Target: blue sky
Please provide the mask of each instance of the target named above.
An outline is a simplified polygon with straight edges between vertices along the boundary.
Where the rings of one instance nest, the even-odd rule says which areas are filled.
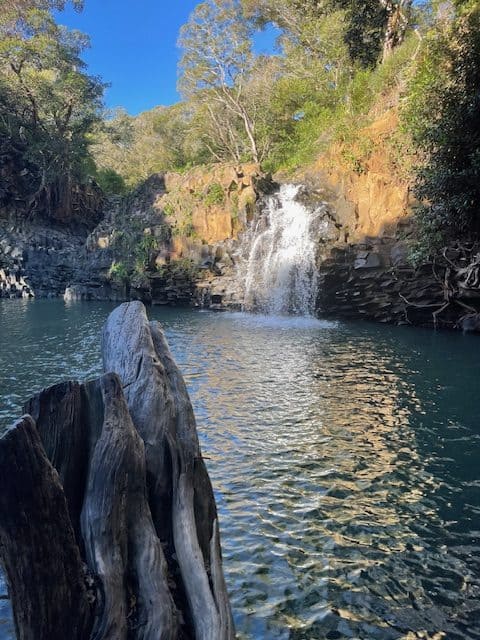
[[[105,101],[108,108],[122,106],[132,115],[161,104],[168,105],[177,101],[179,97],[176,91],[177,73],[177,64],[180,53],[176,46],[179,29],[200,0],[85,0],[85,7],[82,13],[77,13],[70,7],[56,17],[59,23],[89,34],[92,48],[85,53],[84,58],[88,65],[90,73],[101,76],[111,86],[106,90]],[[261,35],[257,49],[264,51],[272,47],[273,35],[269,33]]]

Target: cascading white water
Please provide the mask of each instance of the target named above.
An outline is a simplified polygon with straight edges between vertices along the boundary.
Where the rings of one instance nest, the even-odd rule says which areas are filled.
[[[312,315],[315,307],[317,281],[315,264],[316,260],[316,246],[315,237],[318,233],[318,222],[325,209],[323,205],[312,212],[296,199],[301,187],[297,185],[286,184],[281,186],[279,193],[269,198],[264,214],[253,229],[245,279],[245,289],[244,308],[271,314],[281,314]]]

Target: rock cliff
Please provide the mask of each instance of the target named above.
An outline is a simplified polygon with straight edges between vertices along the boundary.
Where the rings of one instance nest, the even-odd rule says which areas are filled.
[[[71,299],[108,299],[117,300],[131,298],[154,304],[200,304],[197,283],[202,273],[218,270],[217,262],[223,247],[233,242],[247,227],[254,214],[257,200],[264,192],[272,189],[272,183],[257,165],[217,165],[195,168],[184,174],[154,175],[125,199],[111,203],[104,219],[89,236],[77,260],[78,266],[67,287],[66,296]]]
[[[392,107],[356,136],[353,142],[333,145],[314,162],[291,175],[277,175],[274,181],[255,165],[214,165],[194,168],[184,174],[154,175],[126,198],[110,200],[103,209],[103,219],[94,227],[92,217],[82,220],[75,213],[68,224],[48,216],[31,220],[4,211],[0,227],[0,296],[65,296],[70,299],[116,300],[137,299],[153,304],[205,306],[216,309],[240,309],[244,301],[244,270],[255,223],[263,214],[266,197],[285,181],[303,184],[299,197],[308,206],[325,208],[317,255],[318,282],[317,313],[392,323],[471,329],[480,325],[480,246],[448,246],[443,257],[429,263],[413,267],[409,254],[410,241],[416,232],[412,219],[413,200],[408,174],[404,169],[397,144],[398,114]]]
[[[327,204],[324,215],[325,221],[318,239],[317,267],[318,275],[317,312],[322,315],[379,321],[389,323],[475,330],[480,329],[480,246],[474,243],[467,246],[453,245],[445,248],[444,254],[433,261],[414,266],[410,254],[415,230],[412,209],[415,205],[408,173],[402,165],[402,157],[397,145],[398,117],[396,107],[382,114],[368,127],[359,133],[355,142],[334,145],[314,162],[291,175],[274,176],[280,182],[289,181],[305,185],[298,197],[313,210],[321,203]],[[202,301],[216,308],[240,308],[243,302],[243,291],[238,281],[238,263],[242,261],[241,246],[233,241],[219,247],[218,275],[213,272],[200,283]],[[256,215],[261,215],[261,206]]]
[[[480,247],[473,243],[466,247],[455,245],[445,248],[444,255],[430,262],[414,266],[410,255],[412,240],[416,231],[411,211],[415,204],[408,175],[403,169],[401,153],[395,146],[398,127],[397,108],[392,108],[378,118],[372,125],[360,132],[361,145],[336,145],[309,167],[297,173],[295,177],[309,186],[313,193],[321,194],[329,203],[339,229],[338,237],[335,242],[320,243],[318,264],[319,278],[317,307],[320,314],[379,321],[386,323],[405,324],[473,330],[479,323],[480,300],[479,275]]]
[[[51,297],[65,294],[72,299],[95,299],[124,300],[132,297],[164,304],[191,304],[194,298],[197,268],[207,269],[214,264],[217,244],[234,239],[246,227],[254,212],[256,201],[263,190],[271,188],[268,179],[256,165],[215,165],[209,167],[195,168],[185,174],[154,175],[126,198],[103,201],[95,187],[77,193],[71,204],[71,210],[59,217],[56,207],[46,205],[34,214],[29,214],[27,204],[13,197],[14,184],[9,186],[0,205],[0,297]]]
[[[74,271],[73,258],[84,243],[88,234],[101,220],[103,214],[104,196],[93,180],[83,184],[70,184],[66,178],[59,177],[57,181],[48,187],[40,188],[29,167],[20,163],[19,157],[3,154],[0,158],[0,297],[10,297],[55,296],[63,293],[67,281],[71,278]]]

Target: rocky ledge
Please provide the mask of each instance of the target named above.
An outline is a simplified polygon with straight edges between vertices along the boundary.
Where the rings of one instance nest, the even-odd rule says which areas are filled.
[[[480,246],[472,245],[468,248],[455,245],[450,246],[438,260],[414,267],[408,259],[406,244],[397,238],[367,238],[364,243],[342,247],[332,247],[329,255],[319,266],[318,312],[325,316],[338,316],[353,319],[366,319],[384,323],[476,331],[480,330]]]
[[[8,269],[0,268],[0,298],[31,298],[35,296],[32,290],[25,280],[20,269],[17,266],[12,269]]]
[[[243,285],[250,238],[265,202],[264,198],[276,185],[252,165],[197,169],[184,176],[154,175],[127,199],[109,201],[102,221],[92,230],[83,225],[69,226],[53,220],[8,221],[0,227],[0,297],[51,297],[65,295],[66,300],[140,300],[148,304],[203,307],[218,310],[242,308],[244,299]],[[318,290],[316,309],[319,315],[371,320],[378,322],[471,330],[480,329],[480,246],[449,246],[437,261],[414,267],[408,257],[408,239],[414,233],[409,216],[410,204],[407,186],[387,181],[387,176],[368,171],[344,184],[335,176],[317,171],[304,177],[307,186],[298,193],[304,206],[318,207],[319,202],[328,203],[319,235],[317,256]],[[135,263],[142,254],[143,271],[138,272]]]
[[[184,175],[174,174],[155,174],[125,199],[111,202],[103,220],[88,237],[84,246],[75,258],[76,268],[66,288],[65,297],[70,300],[117,300],[137,299],[149,304],[187,306],[199,306],[203,304],[201,282],[205,276],[221,274],[228,258],[229,247],[237,246],[236,240],[244,233],[255,214],[257,202],[263,193],[272,189],[274,183],[255,165],[218,165],[211,167],[193,169]]]
[[[345,218],[344,208],[337,211],[337,201],[330,195],[330,204],[325,210],[321,226],[322,232],[317,241],[317,289],[316,312],[319,316],[373,321],[382,323],[475,331],[480,331],[480,244],[474,243],[467,246],[452,243],[436,260],[414,266],[409,255],[409,239],[415,230],[409,215],[401,216],[375,236],[356,234],[352,233],[352,216]],[[243,308],[244,292],[239,274],[246,259],[241,242],[230,241],[217,247],[216,260],[197,285],[196,304],[222,310]],[[298,194],[305,205],[316,207],[320,197],[328,197],[328,193],[305,189]]]

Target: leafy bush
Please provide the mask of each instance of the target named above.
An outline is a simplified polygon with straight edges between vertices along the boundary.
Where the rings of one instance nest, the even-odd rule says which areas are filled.
[[[409,131],[424,160],[417,170],[416,194],[422,204],[415,213],[419,229],[416,254],[425,256],[435,251],[451,238],[475,235],[480,231],[480,10],[478,3],[466,2],[453,19],[441,22],[432,30],[425,42],[416,72],[410,84],[406,103],[402,116],[405,128]]]
[[[109,279],[119,284],[124,284],[129,278],[129,272],[126,266],[123,262],[118,262],[114,261],[110,267],[108,274]]]
[[[146,273],[152,269],[153,262],[161,243],[170,239],[171,231],[169,225],[163,225],[160,230],[160,236],[157,229],[156,235],[144,232],[143,226],[139,221],[129,220],[130,224],[126,228],[115,231],[111,240],[110,247],[113,253],[114,259],[109,275],[118,281],[127,280],[138,282],[146,277]]]
[[[169,217],[173,216],[175,213],[175,208],[173,204],[174,203],[168,202],[163,206],[163,211],[166,216]]]
[[[144,234],[142,238],[136,243],[134,250],[135,261],[136,267],[141,264],[144,270],[149,264],[152,258],[152,254],[158,249],[158,242],[156,237],[150,234]]]
[[[195,227],[193,223],[193,213],[191,209],[185,208],[177,219],[176,225],[172,227],[172,235],[179,237],[195,238],[197,235]]]
[[[208,188],[207,192],[204,199],[204,203],[208,206],[211,206],[224,204],[225,200],[225,193],[223,187],[218,183],[212,183]]]
[[[96,173],[96,180],[105,195],[109,196],[118,195],[124,195],[127,191],[127,186],[122,176],[112,169],[99,169]]]
[[[346,145],[356,145],[361,137],[360,130],[374,119],[373,108],[385,101],[387,105],[392,92],[399,93],[406,82],[410,65],[418,45],[418,39],[411,33],[403,44],[392,53],[384,63],[374,68],[356,67],[347,83],[338,87],[336,91],[320,95],[310,95],[307,101],[299,108],[290,128],[288,135],[274,150],[264,167],[271,171],[282,169],[290,170],[310,162],[333,142],[340,142]],[[352,157],[349,161],[355,170],[362,170],[356,158],[357,152],[352,152]]]
[[[181,280],[193,283],[198,277],[199,273],[199,269],[195,262],[188,258],[180,258],[182,259],[173,260],[166,264],[159,267],[157,272],[168,281],[177,281]]]

